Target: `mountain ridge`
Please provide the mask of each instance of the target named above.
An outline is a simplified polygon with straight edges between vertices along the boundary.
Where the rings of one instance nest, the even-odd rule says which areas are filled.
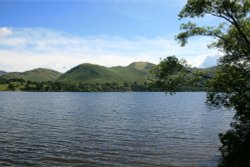
[[[152,63],[148,62],[139,61],[137,62],[133,62],[126,66],[118,66],[108,67],[100,65],[95,64],[87,63],[80,64],[70,69],[64,73],[59,72],[54,70],[43,68],[39,68],[23,72],[12,72],[8,73],[4,72],[2,78],[9,79],[17,78],[37,82],[41,82],[52,81],[70,83],[114,83],[137,82],[142,83],[147,81],[148,79],[153,77],[153,74],[151,74],[151,69],[156,65]],[[199,69],[206,73],[210,76],[213,76],[214,72],[217,68],[216,65],[215,67],[211,67],[203,69],[197,68],[192,69]]]
[[[74,67],[63,74],[57,79],[57,81],[62,82],[81,82],[94,83],[99,82],[97,83],[115,82],[119,83],[126,82],[145,82],[149,76],[149,67],[151,67],[155,66],[154,64],[146,62],[134,62],[129,65],[124,67],[125,66],[121,66],[107,67],[94,64],[87,63],[81,64],[75,67]],[[137,67],[138,65],[138,68],[134,68]]]
[[[0,76],[7,74],[7,72],[3,71],[0,70]]]
[[[37,68],[35,69],[23,72],[11,72],[4,75],[2,77],[6,79],[15,79],[13,78],[28,80],[32,81],[39,82],[53,81],[58,78],[61,74],[60,72],[54,70],[43,68]]]

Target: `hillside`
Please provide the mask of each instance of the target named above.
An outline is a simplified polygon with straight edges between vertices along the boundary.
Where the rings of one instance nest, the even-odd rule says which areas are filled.
[[[135,62],[133,63],[132,63],[129,65],[127,67],[143,71],[147,71],[147,72],[152,69],[153,66],[154,68],[155,64],[150,63],[146,62]]]
[[[215,72],[217,71],[219,67],[218,66],[214,66],[212,67],[211,67],[203,69],[202,70],[203,73],[211,77],[214,77]]]
[[[13,72],[3,75],[2,77],[6,79],[18,78],[26,80],[34,81],[38,82],[47,81],[53,81],[57,79],[61,74],[62,73],[52,70],[43,68],[40,68],[36,69],[28,71],[21,73],[17,72]]]
[[[66,72],[67,73],[62,74],[56,71],[48,69],[40,68],[28,71],[22,73],[18,72],[14,72],[5,74],[1,77],[5,79],[19,78],[21,79],[39,82],[46,81],[55,81],[67,83],[123,83],[128,82],[126,83],[131,83],[135,82],[142,83],[153,77],[153,74],[150,73],[150,71],[155,65],[151,63],[145,62],[135,62],[125,67],[119,66],[114,67],[110,67],[110,68],[98,65],[86,63],[85,64],[81,64],[73,68]],[[215,71],[216,71],[217,67],[212,67],[204,69],[192,68],[189,70],[199,70],[205,74],[203,75],[213,76]]]
[[[7,74],[8,73],[4,71],[0,71],[0,76]]]
[[[149,74],[150,69],[155,65],[150,63],[144,62],[136,62],[131,64],[126,67],[116,66],[118,67],[112,67],[110,68],[102,66],[91,64],[82,64],[75,67],[68,71],[64,74],[59,77],[57,81],[64,82],[78,82],[95,83],[99,82],[100,83],[110,83],[115,82],[119,83],[126,82],[143,82],[147,80],[150,74],[150,72]]]

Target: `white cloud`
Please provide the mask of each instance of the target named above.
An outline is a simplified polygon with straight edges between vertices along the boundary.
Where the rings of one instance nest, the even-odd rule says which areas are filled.
[[[206,38],[194,39],[185,47],[180,47],[174,39],[163,37],[151,38],[137,37],[133,39],[127,39],[116,37],[93,37],[80,37],[67,34],[63,32],[46,29],[18,29],[12,28],[11,35],[0,36],[0,66],[1,70],[12,71],[23,71],[41,67],[54,69],[63,72],[81,63],[90,63],[108,66],[127,65],[135,61],[148,61],[154,63],[158,63],[160,58],[164,58],[170,55],[176,55],[177,57],[186,59],[191,65],[199,67],[199,66],[203,65],[207,57],[216,57],[218,51],[214,50],[208,50],[206,46],[210,40]]]
[[[12,30],[11,29],[6,27],[2,27],[1,29],[0,27],[0,36],[7,36],[12,34]]]

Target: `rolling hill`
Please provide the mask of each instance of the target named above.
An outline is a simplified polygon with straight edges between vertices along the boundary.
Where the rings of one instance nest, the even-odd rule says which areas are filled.
[[[0,76],[7,74],[8,73],[4,71],[0,71]]]
[[[40,68],[36,69],[28,71],[22,73],[18,72],[14,72],[8,73],[2,76],[3,78],[8,79],[17,78],[27,80],[39,82],[48,81],[53,81],[57,79],[61,74],[62,73],[52,70],[43,68]]]
[[[214,77],[215,73],[219,68],[219,66],[212,66],[214,67],[210,67],[208,68],[202,69],[202,72],[206,75],[210,77]]]
[[[135,62],[125,67],[118,66],[109,68],[107,67],[91,64],[85,63],[87,64],[82,64],[75,67],[65,73],[58,78],[57,81],[62,82],[73,82],[100,83],[110,83],[115,82],[119,83],[126,82],[145,82],[148,78],[150,75],[150,69],[155,65],[151,63],[145,62]]]
[[[117,66],[108,68],[108,67],[92,64],[87,63],[79,65],[62,74],[56,71],[44,68],[40,68],[28,71],[22,73],[16,72],[7,73],[0,71],[0,74],[5,74],[0,77],[6,79],[19,78],[28,81],[28,80],[37,82],[48,81],[55,81],[67,83],[114,83],[112,82],[119,83],[126,83],[124,82],[130,83],[135,82],[142,83],[146,81],[150,78],[152,79],[154,76],[149,71],[156,65],[151,63],[145,62],[135,62],[125,67],[121,66]],[[190,70],[199,70],[205,73],[203,74],[213,77],[215,70],[216,72],[217,67],[212,67],[208,68],[202,69],[194,68]]]

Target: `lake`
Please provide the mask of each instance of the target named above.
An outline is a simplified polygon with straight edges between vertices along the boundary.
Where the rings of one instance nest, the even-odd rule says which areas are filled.
[[[170,165],[175,166],[211,167],[215,166],[221,153],[217,150],[220,145],[218,134],[226,131],[229,127],[234,112],[221,109],[213,109],[205,104],[206,97],[206,93],[178,93],[173,96],[167,95],[164,93],[49,93],[15,92],[0,92],[0,166],[76,166],[101,167],[105,166],[109,167],[114,166],[128,167],[135,166],[144,166],[151,167],[155,166],[166,167]]]

